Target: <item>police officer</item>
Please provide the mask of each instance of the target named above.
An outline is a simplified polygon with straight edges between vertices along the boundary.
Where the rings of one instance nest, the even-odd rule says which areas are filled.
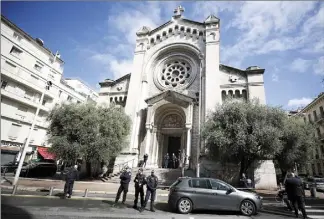
[[[127,194],[129,185],[131,179],[131,175],[130,168],[128,167],[126,167],[126,170],[122,173],[120,177],[121,181],[120,182],[120,186],[117,193],[114,205],[118,203],[121,194],[123,191],[123,197],[122,204],[125,204]]]
[[[145,175],[143,174],[143,170],[141,167],[138,171],[134,180],[135,184],[135,197],[133,209],[137,209],[138,198],[139,194],[140,196],[141,207],[143,207],[144,203],[144,191],[143,187],[145,183]]]
[[[303,184],[300,178],[295,177],[294,173],[291,173],[291,172],[287,174],[287,178],[285,182],[285,189],[287,193],[288,198],[290,201],[294,209],[296,218],[298,218],[298,209],[300,209],[303,215],[303,218],[308,218],[307,215],[305,208],[305,192],[303,188]]]
[[[71,167],[68,171],[65,178],[66,184],[65,182],[64,191],[64,198],[66,197],[71,198],[73,188],[74,184],[74,181],[78,179],[79,178],[78,169],[77,171],[78,165],[74,165],[74,167]]]
[[[147,188],[145,200],[144,205],[140,208],[140,212],[144,211],[145,208],[147,204],[148,200],[150,197],[151,195],[151,201],[150,210],[153,212],[155,212],[154,207],[153,209],[156,192],[156,190],[158,183],[158,178],[155,176],[154,171],[153,169],[151,172],[151,175],[146,178],[146,182]]]
[[[169,164],[169,160],[170,158],[168,152],[164,157],[164,168],[168,168]]]

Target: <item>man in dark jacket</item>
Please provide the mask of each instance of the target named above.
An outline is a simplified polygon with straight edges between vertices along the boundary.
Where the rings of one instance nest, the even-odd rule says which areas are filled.
[[[164,157],[164,168],[168,168],[169,164],[169,160],[170,158],[168,152]]]
[[[117,193],[115,201],[115,204],[117,204],[119,200],[121,194],[123,191],[123,197],[122,204],[125,204],[127,194],[129,185],[131,179],[131,175],[130,168],[128,167],[126,167],[126,170],[122,173],[120,177],[121,181],[120,182],[120,186]]]
[[[158,178],[155,176],[154,171],[154,170],[151,171],[151,175],[146,178],[146,182],[147,188],[145,200],[144,205],[140,208],[140,212],[142,212],[145,208],[147,204],[148,200],[150,197],[151,195],[151,202],[150,209],[152,212],[156,212],[155,211],[153,207],[154,207],[154,203],[156,194],[156,190],[158,183]]]
[[[139,194],[140,196],[141,207],[143,207],[144,203],[144,191],[143,187],[145,183],[145,175],[143,174],[143,170],[144,169],[140,168],[134,180],[135,184],[135,197],[133,209],[137,209],[138,198]]]
[[[288,198],[291,202],[292,205],[294,209],[296,218],[298,218],[298,208],[300,209],[303,215],[303,218],[307,218],[306,212],[305,209],[305,200],[304,202],[305,193],[303,188],[303,184],[300,178],[295,177],[294,173],[289,173],[288,172],[287,177],[285,184],[285,189],[287,193]]]
[[[64,191],[64,198],[66,197],[71,198],[72,193],[74,184],[74,181],[78,179],[79,177],[77,167],[78,169],[78,165],[74,165],[74,167],[71,167],[68,171],[65,178],[66,184],[65,182]]]

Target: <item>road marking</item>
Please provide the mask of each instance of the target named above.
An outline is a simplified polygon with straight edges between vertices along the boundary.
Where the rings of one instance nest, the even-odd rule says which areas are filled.
[[[309,212],[324,212],[324,210],[318,209],[306,209],[307,214]]]
[[[324,219],[324,215],[308,215],[309,218],[318,219]]]
[[[194,217],[189,217],[189,219],[194,219]]]
[[[5,182],[7,180],[1,180],[1,184]]]

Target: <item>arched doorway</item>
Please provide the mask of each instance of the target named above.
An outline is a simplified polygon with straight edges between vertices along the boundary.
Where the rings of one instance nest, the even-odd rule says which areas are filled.
[[[168,153],[171,158],[173,152],[178,158],[180,153],[182,153],[186,149],[185,144],[186,146],[186,129],[185,125],[186,121],[186,116],[184,110],[179,106],[175,104],[165,104],[158,108],[154,116],[154,125],[156,132],[155,132],[157,140],[154,146],[156,148],[155,161],[154,163],[159,167],[163,167],[164,163],[164,156]]]

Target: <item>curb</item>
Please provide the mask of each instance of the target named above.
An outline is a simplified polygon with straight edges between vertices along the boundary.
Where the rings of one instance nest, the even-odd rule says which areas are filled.
[[[53,196],[45,195],[47,196],[35,195],[17,195],[5,194],[1,194],[1,196],[10,197],[19,197],[40,198],[57,199],[62,199],[62,197],[58,196]],[[113,201],[116,199],[107,197],[108,198],[100,197],[85,197],[77,196],[73,196],[69,199],[73,200],[105,200]],[[156,198],[155,203],[169,203],[166,201],[160,201],[157,199]],[[152,200],[148,200],[149,203]],[[69,198],[67,198],[68,201]]]
[[[39,192],[39,190],[48,190],[48,188],[40,187],[20,187],[18,186],[17,190],[24,191],[28,191]],[[118,193],[116,192],[118,191],[113,192],[99,191],[94,191],[88,190],[88,194],[104,194],[109,195]],[[5,186],[1,185],[1,188],[8,189],[13,189],[12,186]],[[58,192],[62,192],[65,190],[61,189],[55,188],[52,190]],[[73,190],[73,192],[79,193],[83,193],[86,191],[82,190]],[[157,196],[163,197],[167,197],[169,195],[167,194],[157,194]],[[129,192],[126,194],[135,195],[135,192]]]

